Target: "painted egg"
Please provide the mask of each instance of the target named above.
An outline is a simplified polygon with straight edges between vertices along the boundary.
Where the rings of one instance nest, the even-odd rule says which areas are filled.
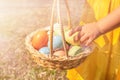
[[[79,46],[73,46],[69,49],[68,54],[70,56],[74,56],[82,52],[83,51],[81,47]]]
[[[65,51],[61,50],[57,51],[56,50],[53,54],[53,55],[58,56],[65,56]]]
[[[61,27],[59,23],[55,23],[57,24],[54,24],[54,33],[57,35],[61,35]]]
[[[80,41],[76,41],[75,43],[74,39],[74,36],[78,34],[78,32],[75,33],[71,36],[69,36],[69,34],[70,30],[69,30],[65,32],[65,39],[69,44],[74,45],[80,45]]]
[[[53,50],[60,49],[62,49],[63,48],[62,37],[58,35],[54,36],[53,37]],[[50,49],[50,41],[48,41],[48,46]]]
[[[43,54],[47,54],[47,56],[50,52],[50,49],[47,47],[41,47],[43,48],[39,49],[39,52]]]
[[[46,46],[48,42],[48,36],[47,31],[40,31],[38,32],[33,36],[32,40],[32,44],[34,48],[38,50],[42,47]]]

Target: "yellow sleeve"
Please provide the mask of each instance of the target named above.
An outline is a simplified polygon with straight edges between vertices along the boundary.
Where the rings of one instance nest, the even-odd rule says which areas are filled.
[[[67,76],[69,79],[70,80],[115,80],[117,75],[116,70],[118,70],[118,66],[120,66],[120,28],[118,28],[106,34],[101,36],[97,39],[94,41],[97,43],[98,47],[99,48],[95,50],[81,65],[76,68],[72,69],[67,71]],[[100,20],[100,19],[105,17],[108,13],[112,11],[119,6],[120,6],[120,0],[87,0],[87,1],[92,9],[93,9],[95,17],[96,20]],[[81,20],[80,24],[85,24],[84,20],[83,23]],[[120,76],[119,74],[118,77]]]

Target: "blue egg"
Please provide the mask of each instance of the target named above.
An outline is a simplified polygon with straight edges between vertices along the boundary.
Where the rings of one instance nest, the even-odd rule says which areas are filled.
[[[50,52],[50,49],[47,47],[43,47],[39,49],[39,52],[43,54],[47,54],[47,56]]]
[[[55,35],[57,36],[53,36],[53,50],[60,49],[64,48],[63,47],[62,38],[60,35]],[[50,40],[48,43],[48,47],[50,48]]]

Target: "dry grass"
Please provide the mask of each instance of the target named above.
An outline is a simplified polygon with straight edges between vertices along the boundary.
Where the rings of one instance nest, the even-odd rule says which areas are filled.
[[[27,34],[41,27],[48,26],[50,21],[50,15],[51,9],[49,6],[49,4],[43,5],[45,4],[40,4],[41,7],[37,8],[36,7],[32,8],[31,7],[25,8],[24,7],[20,8],[11,7],[10,9],[9,7],[2,9],[4,8],[0,8],[0,11],[4,13],[0,13],[0,80],[67,80],[66,75],[66,71],[61,71],[49,70],[36,65],[37,64],[34,64],[27,53],[26,48],[25,50],[24,40]],[[70,0],[72,4],[71,4],[73,7],[73,12],[77,14],[77,10],[76,9],[78,6],[73,4],[72,0]],[[72,17],[77,21],[78,17],[80,14],[76,15]],[[79,0],[82,3],[83,0]],[[41,0],[39,0],[43,2],[45,1]],[[78,3],[78,0],[75,2]],[[82,6],[81,4],[80,6]],[[79,11],[81,11],[80,9]],[[63,13],[64,15],[64,12]]]
[[[65,77],[66,72],[62,71],[59,71],[49,70],[36,65],[31,61],[33,60],[30,60],[29,55],[26,54],[25,46],[23,45],[24,43],[23,39],[17,38],[17,40],[12,42],[11,40],[11,44],[15,44],[10,47],[9,48],[7,52],[8,53],[2,54],[1,52],[0,59],[1,63],[0,64],[0,80],[66,80]],[[19,45],[18,43],[19,41]]]
[[[3,16],[4,20],[1,21],[1,27],[0,34],[1,32],[0,39],[0,45],[1,43],[0,50],[0,80],[67,80],[66,76],[65,78],[66,73],[65,71],[61,71],[49,70],[36,65],[37,64],[34,64],[27,53],[26,48],[25,50],[24,40],[27,34],[28,34],[34,30],[43,26],[47,26],[48,23],[49,25],[49,16],[46,16],[47,13],[46,10],[43,8],[42,7],[40,11],[37,9],[26,9],[24,13],[24,14],[19,13],[16,15],[11,14],[6,16],[7,15]],[[43,11],[46,12],[45,14],[42,14]],[[24,10],[20,10],[23,11],[24,11]]]

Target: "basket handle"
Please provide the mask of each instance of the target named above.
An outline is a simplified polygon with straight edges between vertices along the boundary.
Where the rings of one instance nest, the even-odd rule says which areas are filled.
[[[65,39],[64,31],[61,19],[60,9],[60,5],[58,4],[60,4],[59,0],[57,0],[57,7],[58,19],[61,29],[62,40],[64,49],[66,56],[67,59],[68,57],[68,53],[67,52]]]
[[[50,29],[50,58],[52,58],[53,54],[53,30],[54,16],[54,12],[56,0],[53,1],[52,12],[51,16]],[[60,4],[59,0],[57,0],[57,7],[58,21],[59,23],[61,28],[61,32],[63,44],[64,49],[66,56],[67,59],[68,57],[68,55],[66,47],[67,46],[65,40],[64,30],[63,27],[61,19],[61,18],[60,14],[61,16],[60,11],[60,5],[58,4]],[[65,2],[66,7],[67,11],[68,20],[68,24],[69,30],[71,28],[71,24],[70,11],[69,9],[67,0],[64,0]]]
[[[71,21],[70,10],[68,4],[68,0],[64,0],[67,11],[68,22],[68,26],[69,28],[67,29],[71,29],[72,27]]]
[[[50,22],[51,20],[50,25],[50,58],[52,58],[53,52],[53,29],[54,17],[54,12],[56,0],[53,1],[52,10],[51,18]]]
[[[70,10],[68,4],[68,0],[64,0],[67,12],[68,24],[68,29],[71,29],[72,27],[71,21]],[[59,8],[60,10],[59,6],[60,8],[59,1],[59,0],[57,2],[57,16],[59,16]],[[57,22],[60,23],[60,21],[57,17]]]

